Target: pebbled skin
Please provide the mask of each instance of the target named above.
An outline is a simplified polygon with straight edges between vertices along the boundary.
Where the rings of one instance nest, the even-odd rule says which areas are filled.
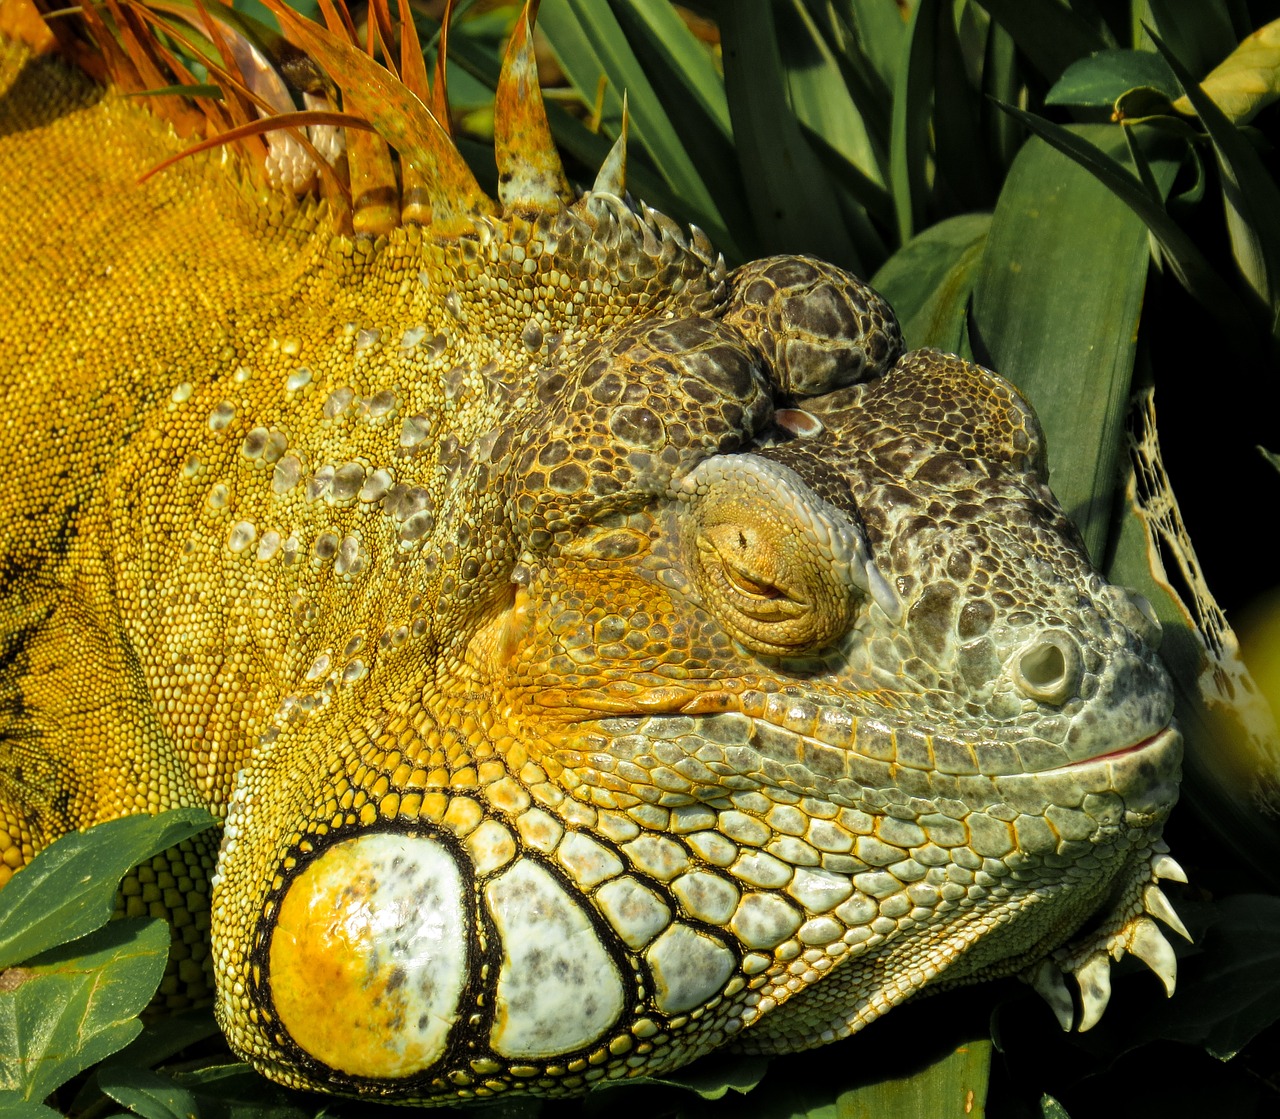
[[[1061,969],[1080,976],[1085,1024],[1105,1006],[1106,961],[1130,950],[1172,984],[1169,949],[1148,914],[1176,923],[1155,882],[1179,875],[1159,839],[1178,787],[1180,747],[1150,611],[1096,574],[1046,483],[1043,437],[1028,405],[996,374],[931,350],[904,354],[890,308],[856,279],[814,259],[775,258],[728,271],[705,239],[601,189],[563,207],[512,209],[454,235],[405,224],[378,238],[345,234],[332,208],[255,185],[229,155],[195,155],[139,187],[138,174],[184,146],[156,117],[62,64],[9,43],[0,54],[0,202],[6,269],[0,275],[0,573],[0,855],[13,870],[60,833],[127,813],[204,803],[226,821],[208,912],[202,898],[212,852],[180,853],[187,887],[146,903],[212,926],[212,954],[190,935],[175,1005],[214,977],[218,1019],[231,1044],[267,1075],[293,1086],[430,1103],[519,1091],[558,1095],[679,1066],[726,1043],[757,1053],[801,1050],[854,1032],[919,989],[1023,972],[1071,1023]]]

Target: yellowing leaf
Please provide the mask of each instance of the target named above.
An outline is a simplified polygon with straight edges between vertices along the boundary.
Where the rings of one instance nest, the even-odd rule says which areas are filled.
[[[1245,124],[1265,107],[1280,98],[1280,20],[1276,20],[1259,29],[1243,40],[1233,52],[1200,82],[1205,92],[1231,121],[1237,124]],[[1196,115],[1188,98],[1184,96],[1172,103],[1175,110],[1187,115]]]

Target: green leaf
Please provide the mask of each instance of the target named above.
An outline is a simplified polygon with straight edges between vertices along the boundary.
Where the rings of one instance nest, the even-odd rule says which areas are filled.
[[[897,218],[897,229],[900,242],[904,243],[912,237],[923,221],[928,186],[927,179],[930,114],[940,0],[921,0],[912,12],[904,55],[894,90],[890,153],[891,184]]]
[[[180,84],[144,90],[125,92],[124,97],[154,97],[174,95],[190,97],[202,97],[218,100],[224,100],[224,93],[220,86],[208,83],[200,84]]]
[[[170,941],[170,926],[162,920],[117,920],[77,941],[42,954],[25,967],[8,969],[0,979],[0,1087],[20,1092],[25,1099],[38,1101],[86,1068],[122,1048],[142,1030],[136,1015],[146,1006],[163,977]]]
[[[1084,56],[1107,49],[1111,44],[1097,31],[1067,7],[1056,0],[978,0],[981,6],[1010,33],[1020,49],[1043,76],[1050,81],[1056,80],[1071,63]]]
[[[100,1089],[107,1095],[144,1119],[200,1119],[201,1111],[195,1095],[166,1076],[144,1069],[118,1067],[100,1071],[97,1078]]]
[[[1257,894],[1223,898],[1214,906],[1208,930],[1198,946],[1201,950],[1180,968],[1178,999],[1159,1023],[1160,1036],[1201,1043],[1214,1056],[1225,1061],[1236,1055],[1250,1039],[1280,1019],[1280,897]]]
[[[906,20],[904,14],[880,4],[847,5],[847,12],[822,0],[793,0],[793,4],[821,58],[822,66],[815,65],[812,56],[805,62],[806,42],[781,44],[788,61],[788,78],[798,116],[807,127],[821,131],[816,116],[844,115],[847,101],[857,118],[857,123],[827,120],[836,130],[828,142],[869,178],[883,188],[888,176],[888,145],[891,111],[891,87],[885,75],[892,76],[897,69]],[[827,107],[818,99],[828,82],[835,104]],[[886,70],[877,65],[871,55],[884,52],[891,56]],[[815,87],[810,95],[800,87],[810,83]]]
[[[1103,107],[1111,105],[1125,93],[1138,87],[1156,89],[1171,99],[1179,96],[1180,88],[1169,66],[1159,55],[1149,51],[1117,50],[1104,51],[1072,63],[1045,97],[1045,104],[1075,105]]]
[[[1069,1114],[1056,1099],[1046,1093],[1041,1099],[1041,1119],[1070,1119]]]
[[[842,11],[857,50],[847,52],[868,62],[888,101],[888,92],[895,83],[897,71],[902,59],[903,46],[908,24],[907,5],[854,1],[832,6],[825,0],[805,0],[811,10],[835,7]]]
[[[247,1064],[237,1062],[183,1072],[175,1078],[178,1084],[193,1095],[206,1119],[314,1119],[330,1110],[303,1095],[285,1090],[267,1081]],[[522,1113],[515,1100],[509,1106],[517,1117]]]
[[[604,102],[607,131],[616,136],[621,121],[623,91],[627,96],[630,129],[633,142],[647,151],[652,163],[681,202],[685,213],[691,213],[723,249],[734,244],[729,225],[712,195],[704,176],[676,130],[660,98],[610,7],[596,0],[549,0],[539,9],[539,23],[566,74],[588,106],[594,104],[600,79],[605,78]]]
[[[933,1119],[938,1116],[954,1115],[974,1119],[984,1117],[992,1047],[990,1041],[984,1039],[969,1042],[919,1072],[899,1079],[889,1079],[844,1092],[839,1097],[837,1111],[839,1119],[882,1119],[888,1115],[898,1119]]]
[[[969,301],[992,219],[990,214],[970,214],[953,217],[923,231],[896,252],[873,277],[870,285],[882,294],[896,311],[908,348],[935,347],[948,352],[960,352],[965,344],[965,323]]]
[[[1162,90],[1146,86],[1140,86],[1123,91],[1115,100],[1112,115],[1113,120],[1130,124],[1155,118],[1162,118],[1160,122],[1166,129],[1181,124],[1181,134],[1194,144],[1200,137],[1190,126],[1174,116],[1173,105],[1168,95]]]
[[[722,83],[709,52],[694,36],[676,10],[663,0],[610,0],[611,7],[632,46],[643,44],[650,49],[639,57],[652,77],[665,76],[678,83],[673,89],[663,89],[661,82],[655,87],[665,103],[691,101],[697,104],[707,120],[713,124],[721,139],[728,141],[732,134],[729,110]],[[678,114],[668,109],[673,123],[679,126]],[[654,67],[661,65],[661,72],[655,71]]]
[[[1009,105],[1001,105],[1004,111],[1017,118],[1046,142],[1085,168],[1140,217],[1158,243],[1165,259],[1182,285],[1234,336],[1244,336],[1249,330],[1249,322],[1236,294],[1210,264],[1194,241],[1166,212],[1163,205],[1151,196],[1140,181],[1100,147],[1084,140],[1073,132]]]
[[[984,135],[981,124],[981,107],[968,76],[965,53],[950,5],[944,5],[937,11],[933,87],[933,127],[935,154],[935,174],[934,195],[955,198],[954,206],[962,210],[989,209],[998,193],[998,183],[984,149]]]
[[[1033,140],[1025,146],[1010,172],[994,215],[975,292],[970,334],[976,356],[1018,385],[1039,414],[1048,442],[1051,486],[1079,528],[1094,559],[1104,555],[1110,523],[1149,254],[1144,224],[1095,177],[1047,145]],[[1089,140],[1115,148],[1124,143],[1116,128],[1084,126],[1070,134],[1074,142],[1092,147]],[[1175,165],[1160,164],[1165,188],[1172,181]]]
[[[744,1095],[758,1086],[769,1066],[768,1060],[758,1057],[718,1052],[661,1076],[643,1078],[640,1082],[682,1088],[695,1093],[705,1100],[719,1100],[732,1091]]]
[[[1260,445],[1256,448],[1262,456],[1274,467],[1280,472],[1280,454],[1270,451]]]
[[[989,138],[988,143],[1002,175],[1006,173],[1023,141],[1022,131],[1017,122],[999,108],[999,103],[1015,103],[1018,99],[1022,81],[1018,66],[1016,46],[1012,37],[1002,25],[993,21],[989,25],[982,72],[982,109],[984,126]]]
[[[1204,93],[1221,109],[1225,117],[1236,124],[1243,124],[1253,119],[1260,111],[1280,98],[1280,19],[1257,30],[1247,38],[1200,82]],[[1190,111],[1189,99],[1183,97],[1174,106],[1180,111]]]
[[[842,225],[827,220],[837,209],[836,196],[817,157],[807,143],[789,103],[786,76],[779,47],[773,6],[769,0],[739,0],[718,4],[725,82],[738,150],[739,166],[757,232],[756,252],[812,252],[853,271],[862,272],[858,252]]]
[[[75,939],[105,924],[111,916],[120,879],[135,865],[213,825],[213,819],[204,808],[184,808],[154,816],[136,814],[105,823],[87,831],[63,835],[47,847],[0,892],[0,968],[12,966],[50,948]]]
[[[1229,232],[1236,261],[1251,287],[1271,309],[1273,329],[1280,328],[1280,190],[1251,145],[1154,34],[1153,40],[1182,85],[1188,99],[1209,134],[1221,172]]]
[[[1233,27],[1228,3],[1207,3],[1203,0],[1147,0],[1145,14],[1140,9],[1134,14],[1152,25],[1187,69],[1196,74],[1203,74],[1222,60],[1234,49],[1240,35]],[[1135,26],[1135,37],[1142,32],[1141,26]]]
[[[780,35],[780,49],[790,101],[806,142],[824,162],[824,171],[849,195],[842,210],[863,260],[883,256],[883,245],[867,214],[892,221],[892,200],[884,184],[888,159],[881,140],[873,137],[877,116],[885,116],[884,132],[887,136],[887,115],[880,104],[869,118],[856,98],[857,92],[806,5],[794,0],[791,5],[774,7]]]
[[[671,124],[718,207],[724,222],[736,236],[750,217],[746,197],[735,163],[732,127],[723,79],[705,45],[697,40],[673,6],[665,0],[610,0],[611,8],[640,66],[648,77]]]
[[[24,1099],[21,1094],[13,1090],[0,1089],[0,1119],[62,1119],[61,1113],[42,1104]]]
[[[107,1064],[148,1069],[191,1045],[220,1035],[210,1007],[204,1006],[166,1014],[161,1018],[146,1025],[141,1034],[124,1049],[112,1056]]]

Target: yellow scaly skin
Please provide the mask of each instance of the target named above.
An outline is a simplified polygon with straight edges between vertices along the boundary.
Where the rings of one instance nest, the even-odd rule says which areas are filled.
[[[1026,404],[996,375],[930,350],[904,355],[890,310],[858,281],[820,262],[780,257],[728,273],[705,239],[622,202],[615,171],[566,207],[546,150],[518,136],[506,158],[505,209],[491,218],[353,237],[332,208],[255,184],[230,153],[204,153],[138,186],[137,176],[184,146],[158,118],[62,63],[9,42],[0,54],[0,212],[5,213],[0,342],[0,838],[6,875],[61,832],[126,814],[202,803],[227,821],[210,911],[217,1015],[230,1043],[267,1075],[293,1086],[427,1102],[518,1092],[573,1095],[600,1081],[668,1070],[729,1042],[756,1053],[797,1050],[852,1033],[920,988],[1022,972],[1070,1025],[1074,1011],[1061,971],[1078,975],[1084,1027],[1106,1006],[1108,960],[1134,952],[1173,989],[1173,955],[1148,914],[1179,927],[1155,880],[1181,877],[1158,837],[1176,795],[1180,749],[1153,618],[1094,572],[1046,485],[1041,433]],[[200,853],[175,866],[176,909],[200,908]]]

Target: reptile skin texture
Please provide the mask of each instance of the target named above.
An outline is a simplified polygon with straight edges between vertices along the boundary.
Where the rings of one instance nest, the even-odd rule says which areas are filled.
[[[191,102],[126,97],[127,56],[93,15],[43,24],[30,0],[4,0],[0,63],[0,884],[60,833],[126,814],[205,804],[224,830],[142,866],[124,883],[121,912],[170,916],[176,936],[162,1004],[211,997],[229,1044],[268,1077],[299,1088],[429,1103],[511,1094],[574,1095],[602,1082],[669,1071],[720,1047],[779,1054],[849,1036],[918,991],[1018,973],[1037,986],[1065,1027],[1093,1025],[1107,1004],[1110,962],[1131,952],[1173,989],[1176,961],[1154,918],[1182,930],[1157,881],[1184,878],[1159,837],[1178,790],[1181,744],[1150,606],[1100,577],[1048,487],[1043,436],[1029,405],[997,374],[936,350],[906,352],[891,308],[861,281],[818,259],[780,256],[729,269],[707,240],[627,196],[621,143],[585,191],[565,180],[542,114],[526,12],[518,21],[497,97],[498,200],[483,196],[433,111],[342,36],[286,14],[283,28],[377,131],[314,125],[310,154],[275,132],[258,163],[223,145],[139,178],[196,141]]]

